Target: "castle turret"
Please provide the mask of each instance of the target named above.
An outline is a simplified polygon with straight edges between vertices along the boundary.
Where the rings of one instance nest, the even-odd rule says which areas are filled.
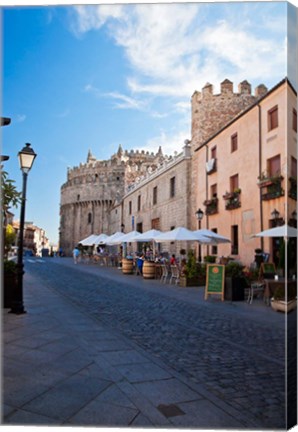
[[[96,159],[92,154],[90,149],[89,149],[87,157],[87,163],[91,163],[96,161]]]

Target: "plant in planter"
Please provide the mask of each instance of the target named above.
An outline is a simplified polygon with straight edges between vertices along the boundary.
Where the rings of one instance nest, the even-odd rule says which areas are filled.
[[[225,268],[225,299],[232,301],[240,300],[244,300],[244,291],[247,286],[247,281],[245,277],[244,268],[242,264],[238,262],[232,261],[227,264]]]
[[[293,283],[288,282],[287,289],[284,283],[277,284],[276,288],[275,288],[273,296],[271,300],[271,306],[275,311],[289,312],[297,307],[297,286],[294,280]]]
[[[188,250],[188,257],[187,262],[183,265],[181,274],[180,279],[180,286],[198,286],[205,283],[206,273],[205,266],[198,263],[196,261],[195,255],[193,250]]]
[[[6,308],[10,308],[13,296],[12,295],[17,286],[18,281],[17,272],[17,265],[14,261],[10,260],[4,260],[3,265],[4,276],[3,283],[4,287],[3,294],[3,307]]]
[[[204,262],[207,263],[215,263],[216,261],[216,256],[211,255],[208,255],[204,256]]]

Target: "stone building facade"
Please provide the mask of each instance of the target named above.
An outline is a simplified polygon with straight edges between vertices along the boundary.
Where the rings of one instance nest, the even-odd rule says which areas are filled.
[[[174,157],[165,157],[160,149],[156,154],[123,151],[121,147],[108,161],[97,161],[89,152],[87,162],[68,171],[67,182],[61,187],[61,208],[60,245],[67,253],[81,239],[93,233],[98,234],[102,232],[109,234],[119,231],[129,232],[133,229],[144,232],[152,228],[164,231],[179,226],[197,230],[196,210],[201,207],[204,211],[202,228],[214,229],[232,239],[232,245],[220,245],[216,248],[203,246],[203,254],[232,255],[247,264],[253,261],[254,250],[260,241],[250,239],[251,233],[268,227],[272,204],[282,215],[282,208],[287,204],[289,212],[296,203],[292,186],[295,182],[297,166],[295,155],[297,143],[293,125],[297,96],[286,79],[268,92],[263,84],[257,87],[252,96],[250,84],[246,81],[239,84],[238,92],[233,92],[233,83],[226,79],[221,84],[220,94],[213,94],[213,86],[209,83],[199,92],[195,92],[191,98],[192,118],[191,141],[186,141],[182,153]],[[275,201],[260,196],[268,191],[257,185],[257,179],[270,164],[272,158],[279,155],[282,170],[286,166],[292,173],[283,184],[284,196]],[[227,209],[228,193],[233,193],[232,188],[241,190],[241,206]],[[268,117],[277,105],[279,126],[268,131]],[[170,252],[186,245],[166,245]],[[289,206],[284,199],[292,196],[293,201]],[[264,240],[264,248],[269,251],[272,247]],[[287,152],[287,138],[292,152]]]
[[[120,145],[118,151],[110,159],[105,161],[97,160],[89,150],[86,163],[82,163],[77,167],[67,170],[67,181],[61,186],[59,245],[66,254],[70,254],[74,246],[81,240],[91,234],[104,232],[110,234],[115,225],[118,231],[121,225],[121,214],[110,211],[121,202],[127,188],[145,174],[156,169],[164,159],[161,147],[156,154],[143,151],[124,151]]]

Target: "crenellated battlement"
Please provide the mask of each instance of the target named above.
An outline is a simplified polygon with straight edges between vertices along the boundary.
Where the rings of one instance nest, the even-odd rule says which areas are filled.
[[[255,88],[254,95],[252,95],[251,84],[246,80],[242,81],[238,86],[238,92],[234,92],[234,84],[230,80],[226,79],[220,83],[220,93],[214,94],[214,88],[212,84],[208,83],[202,88],[201,92],[195,91],[191,99],[192,111],[192,147],[194,148],[200,145],[231,120],[242,111],[250,106],[267,93],[267,87],[261,84]]]

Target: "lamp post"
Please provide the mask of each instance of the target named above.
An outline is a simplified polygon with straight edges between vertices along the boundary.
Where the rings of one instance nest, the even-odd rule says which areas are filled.
[[[280,213],[278,210],[274,209],[271,213],[271,215],[275,223],[275,226],[278,226],[278,222]]]
[[[198,209],[195,214],[196,214],[198,221],[198,229],[201,229],[201,222],[203,218],[204,214],[204,212],[200,209]],[[202,258],[201,255],[201,245],[199,242],[199,261],[200,263]]]
[[[25,313],[23,302],[23,273],[24,275],[23,266],[23,238],[24,234],[25,212],[26,195],[27,177],[30,170],[33,164],[36,155],[28,142],[25,147],[18,153],[19,162],[23,175],[23,185],[21,203],[20,222],[18,244],[17,267],[17,285],[16,289],[13,294],[12,303],[10,313],[21,314]]]

